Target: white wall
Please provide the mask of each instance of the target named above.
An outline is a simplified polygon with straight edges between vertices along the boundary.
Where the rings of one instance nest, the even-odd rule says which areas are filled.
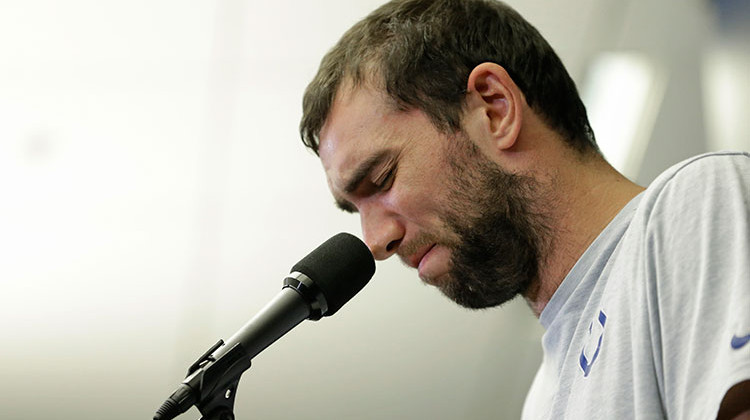
[[[380,0],[182,2],[171,0],[122,2],[32,0],[0,3],[0,332],[4,365],[0,391],[1,419],[92,418],[149,418],[182,378],[188,365],[219,338],[227,338],[280,290],[282,277],[300,257],[337,231],[360,232],[357,217],[342,214],[333,208],[317,159],[303,148],[297,134],[302,92],[323,54],[350,25],[380,4]],[[457,308],[395,261],[380,264],[373,282],[335,317],[300,326],[258,357],[240,384],[236,412],[240,418],[475,419],[516,417],[540,356],[541,329],[521,300],[495,310],[472,312]],[[579,80],[591,55],[612,45],[597,44],[609,29],[598,26],[605,0],[550,1],[512,1],[551,41]],[[639,13],[622,13],[610,19],[643,19]],[[676,139],[666,122],[663,137]],[[674,157],[663,155],[657,167]],[[196,409],[183,417],[199,418]]]

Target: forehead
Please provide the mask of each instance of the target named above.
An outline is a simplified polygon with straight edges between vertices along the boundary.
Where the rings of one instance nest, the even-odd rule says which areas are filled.
[[[392,100],[379,90],[365,85],[358,87],[343,87],[336,95],[326,122],[320,131],[319,155],[325,171],[329,186],[335,198],[340,202],[343,194],[349,191],[356,181],[364,176],[372,169],[383,169],[382,164],[386,166],[398,157],[399,167],[412,166],[438,163],[435,156],[439,156],[438,137],[444,136],[435,127],[423,111],[415,110],[401,110],[396,107]]]
[[[385,95],[368,86],[353,87],[349,84],[345,84],[340,88],[335,97],[328,117],[320,132],[319,154],[327,175],[330,180],[331,171],[344,169],[354,164],[362,155],[366,155],[378,148],[385,146],[389,137],[386,131],[394,129],[394,122],[389,120],[395,112]]]
[[[351,83],[344,83],[336,94],[328,116],[319,134],[319,155],[329,179],[331,174],[350,166],[366,156],[384,149],[411,147],[419,143],[426,143],[435,146],[436,137],[450,137],[439,131],[424,112],[415,109],[409,110],[400,109],[391,98],[368,82],[353,87]]]

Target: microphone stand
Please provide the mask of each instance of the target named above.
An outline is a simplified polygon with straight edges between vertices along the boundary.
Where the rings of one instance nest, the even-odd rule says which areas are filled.
[[[236,420],[233,409],[239,381],[243,372],[250,367],[251,363],[240,343],[236,345],[217,359],[211,356],[218,348],[224,345],[224,341],[220,340],[188,368],[188,374],[185,382],[196,383],[200,384],[198,392],[200,397],[196,405],[202,415],[201,420]]]
[[[212,396],[210,400],[196,405],[203,416],[198,420],[235,420],[233,409],[237,387],[240,378],[238,377],[231,381],[224,394],[218,393]]]
[[[218,393],[212,396],[210,400],[206,402],[200,403],[197,406],[202,415],[202,417],[198,420],[235,420],[233,409],[237,387],[240,378],[238,377],[231,381],[224,394]]]

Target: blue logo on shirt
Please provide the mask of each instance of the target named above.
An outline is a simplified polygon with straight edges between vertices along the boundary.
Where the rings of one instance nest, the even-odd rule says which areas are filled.
[[[600,330],[598,338],[596,341],[596,349],[590,359],[585,355],[591,353],[587,351],[588,344],[582,349],[579,362],[584,374],[584,378],[588,376],[592,367],[599,355],[601,347],[606,320],[607,316],[600,310],[597,321],[597,330]],[[589,327],[589,332],[590,338],[595,324],[593,320]],[[593,343],[591,340],[590,342],[593,347]]]
[[[733,335],[733,336],[731,340],[731,345],[733,349],[739,349],[746,345],[750,340],[750,334],[747,335],[742,337],[738,337],[737,335]]]

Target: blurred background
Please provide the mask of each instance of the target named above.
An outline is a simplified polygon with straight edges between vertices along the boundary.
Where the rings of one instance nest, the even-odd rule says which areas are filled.
[[[148,419],[184,377],[187,367],[219,338],[228,338],[280,291],[282,279],[296,261],[334,233],[345,230],[360,235],[358,218],[335,210],[318,160],[301,145],[297,131],[302,93],[322,57],[348,27],[381,4],[382,0],[248,0],[192,1],[0,0],[0,353],[3,363],[0,385],[0,419]],[[381,263],[372,282],[334,317],[302,324],[257,357],[239,385],[236,413],[239,419],[516,419],[540,359],[541,326],[521,299],[496,309],[474,312],[456,307],[395,260]],[[564,1],[509,0],[549,39],[579,85],[605,156],[628,176],[644,185],[672,164],[693,155],[719,149],[750,150],[750,2],[743,0],[570,0]],[[200,418],[193,408],[180,418]]]

